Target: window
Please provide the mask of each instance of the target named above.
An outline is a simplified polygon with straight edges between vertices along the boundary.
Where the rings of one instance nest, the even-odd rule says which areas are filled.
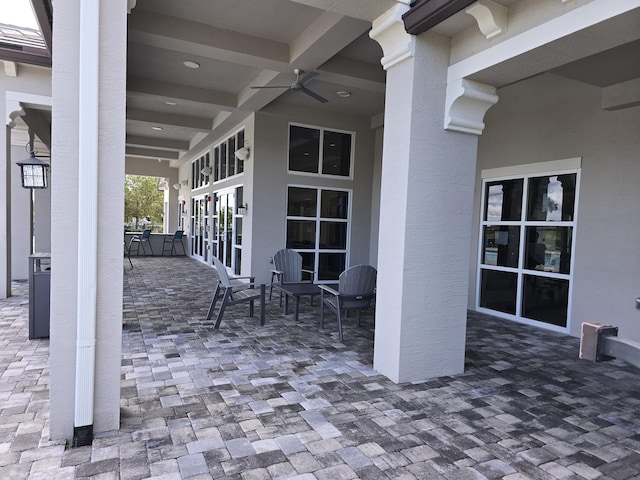
[[[200,188],[209,184],[209,175],[203,174],[203,169],[210,169],[210,152],[208,152],[193,161],[191,167],[191,180],[192,190]]]
[[[295,249],[303,255],[303,268],[315,271],[315,281],[328,282],[337,280],[341,272],[346,268],[349,230],[349,201],[350,193],[345,190],[326,189],[307,187],[289,186],[287,199],[286,248]]]
[[[239,148],[244,145],[244,131],[243,129],[225,140],[215,147],[213,157],[214,161],[213,168],[213,181],[215,182],[240,174],[244,172],[244,161],[235,157],[235,151]]]
[[[516,177],[495,179],[485,178],[483,182],[483,194],[478,271],[478,307],[519,320],[540,322],[564,329],[568,328],[570,287],[575,224],[576,202],[579,170],[575,169],[557,173],[520,175]]]
[[[288,165],[289,171],[310,174],[351,177],[353,133],[336,131],[296,125],[290,125],[289,134],[289,161]]]

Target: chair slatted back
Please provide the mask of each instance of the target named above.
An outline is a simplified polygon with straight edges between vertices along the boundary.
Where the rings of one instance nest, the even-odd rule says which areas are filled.
[[[141,238],[144,240],[144,239],[148,239],[150,238],[151,230],[149,229],[145,229],[142,234]]]
[[[177,230],[174,234],[174,240],[181,240],[184,232],[181,230]]]
[[[302,281],[302,265],[303,259],[300,253],[290,249],[283,249],[276,252],[273,258],[274,260],[274,265],[275,269],[283,272],[282,283],[296,283]]]
[[[219,277],[220,283],[225,287],[232,287],[226,268],[220,261],[217,257],[214,256],[213,259],[215,267]]]
[[[375,296],[375,291],[377,275],[376,269],[369,265],[358,265],[349,268],[340,274],[339,281],[339,285],[338,289],[340,296],[344,298],[342,306],[345,308],[359,308],[367,306]]]

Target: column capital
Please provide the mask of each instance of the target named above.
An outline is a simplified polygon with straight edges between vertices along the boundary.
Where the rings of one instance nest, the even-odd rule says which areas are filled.
[[[444,128],[448,130],[481,135],[485,126],[483,120],[486,113],[490,107],[497,103],[498,99],[495,87],[463,78],[448,83],[446,95]]]
[[[405,3],[398,3],[387,11],[382,15],[373,21],[371,30],[369,36],[381,45],[384,54],[381,60],[382,67],[387,70],[394,65],[406,59],[414,56],[415,48],[415,37],[406,32],[402,16],[411,8]]]

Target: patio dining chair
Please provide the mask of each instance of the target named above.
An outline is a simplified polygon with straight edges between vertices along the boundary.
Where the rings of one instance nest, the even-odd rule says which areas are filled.
[[[362,310],[368,308],[375,296],[377,273],[376,269],[369,265],[358,265],[349,268],[340,274],[338,288],[337,290],[327,285],[319,285],[321,298],[320,301],[320,316],[321,328],[324,328],[324,307],[327,306],[336,313],[338,327],[339,341],[343,342],[342,320],[341,311],[358,310],[358,326],[360,326],[361,316]]]
[[[165,252],[171,252],[171,256],[177,255],[176,244],[180,246],[183,251],[182,255],[186,255],[186,252],[182,240],[184,232],[183,230],[177,230],[172,237],[165,237],[163,240],[163,245],[162,256],[164,256]]]
[[[261,284],[256,288],[254,277],[230,277],[227,272],[226,268],[217,257],[213,257],[214,265],[217,271],[219,279],[206,319],[210,321],[217,303],[221,299],[220,308],[213,328],[218,329],[222,320],[226,307],[246,302],[250,304],[249,311],[249,315],[253,317],[254,311],[254,301],[260,300],[260,325],[265,325],[265,284]],[[249,280],[249,283],[244,282],[241,280]]]
[[[129,246],[129,253],[131,253],[133,247],[135,244],[135,251],[136,255],[139,255],[139,250],[141,246],[145,255],[147,255],[147,251],[145,245],[148,245],[152,255],[153,255],[153,251],[150,240],[151,229],[145,229],[141,235],[136,235],[131,238]]]
[[[271,301],[273,289],[286,284],[303,283],[311,283],[313,280],[314,271],[303,269],[303,258],[301,254],[294,250],[288,249],[281,249],[274,254],[273,259],[274,269],[271,270],[271,278],[269,294],[269,299]],[[282,307],[282,291],[280,291],[280,299],[279,303]],[[310,278],[303,279],[305,275]]]

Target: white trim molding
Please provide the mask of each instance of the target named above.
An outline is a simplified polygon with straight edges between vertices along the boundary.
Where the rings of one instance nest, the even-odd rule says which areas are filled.
[[[484,116],[490,107],[497,103],[498,99],[495,87],[470,80],[462,79],[448,83],[446,95],[444,129],[452,131],[481,135],[485,126],[484,121]]]
[[[6,102],[6,111],[7,125],[11,128],[15,128],[15,120],[17,117],[25,115],[23,105],[42,105],[51,107],[52,103],[51,97],[12,91],[7,91],[5,100]]]
[[[479,0],[464,11],[474,17],[481,32],[489,39],[506,32],[507,24],[508,8],[501,5],[491,0]]]
[[[408,58],[413,57],[415,52],[415,37],[406,32],[402,18],[402,15],[410,9],[408,5],[399,3],[372,22],[372,28],[369,33],[370,38],[379,43],[383,50],[384,55],[381,60],[382,67],[386,70]]]
[[[481,179],[494,178],[499,178],[511,176],[521,176],[542,173],[558,172],[572,170],[577,170],[581,168],[582,157],[574,157],[569,158],[519,165],[514,165],[506,167],[500,167],[481,170]]]

